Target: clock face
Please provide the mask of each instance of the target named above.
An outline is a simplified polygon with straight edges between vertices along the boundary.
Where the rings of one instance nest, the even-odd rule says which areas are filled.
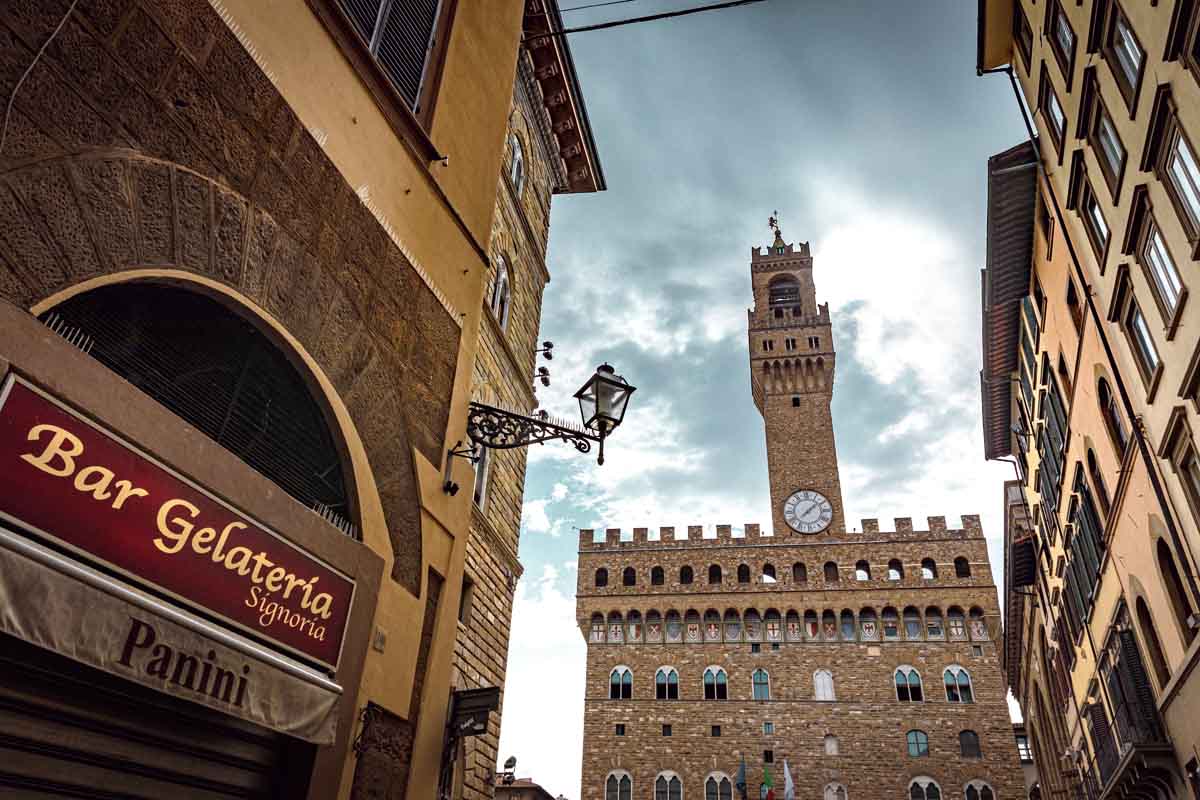
[[[785,500],[783,507],[784,518],[795,531],[806,534],[812,534],[820,532],[827,528],[831,521],[833,510],[829,500],[818,492],[807,490],[802,490],[794,493]]]

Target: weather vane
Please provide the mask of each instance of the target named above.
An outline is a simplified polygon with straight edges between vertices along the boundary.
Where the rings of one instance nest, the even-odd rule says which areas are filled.
[[[778,218],[778,212],[776,209],[770,217],[769,215],[768,225],[777,235],[781,235]]]

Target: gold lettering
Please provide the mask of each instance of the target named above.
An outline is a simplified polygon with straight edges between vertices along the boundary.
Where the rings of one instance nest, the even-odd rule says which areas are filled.
[[[264,579],[260,571],[265,567],[270,567],[275,564],[268,559],[265,552],[260,551],[254,555],[255,565],[252,576],[253,583],[262,583]]]
[[[332,604],[332,598],[330,594],[322,592],[316,595],[312,602],[311,611],[317,615],[324,619],[328,619],[331,615],[330,609]]]
[[[90,493],[95,500],[106,500],[112,497],[112,493],[108,489],[115,476],[113,472],[101,466],[89,466],[80,470],[76,475],[74,481],[74,488],[81,492]]]
[[[239,545],[230,550],[224,562],[226,568],[230,570],[235,570],[241,575],[247,575],[250,571],[250,563],[252,552],[249,548]]]
[[[75,471],[74,458],[82,454],[85,449],[82,441],[62,428],[48,424],[40,424],[33,427],[26,436],[29,441],[37,441],[45,433],[51,433],[51,439],[40,455],[23,454],[21,458],[44,472],[57,477],[67,477]],[[60,459],[62,467],[51,466],[54,459]],[[69,444],[69,448],[64,448],[64,443]]]
[[[177,516],[169,521],[178,527],[174,530],[168,527],[168,516],[176,507],[183,507],[193,519],[199,514],[199,509],[187,501],[180,499],[173,499],[167,501],[161,506],[157,516],[157,526],[161,536],[155,538],[154,543],[159,550],[167,554],[177,553],[185,544],[193,529],[193,525],[188,521]],[[163,537],[169,539],[174,545],[164,544]]]
[[[149,495],[148,491],[138,487],[134,487],[130,481],[123,479],[117,481],[115,485],[118,492],[116,500],[112,504],[113,509],[118,510],[122,509],[126,501],[132,497],[145,497]]]
[[[266,588],[271,592],[277,592],[282,588],[283,582],[287,574],[286,568],[282,567],[274,567],[268,574],[265,581]]]
[[[205,527],[195,531],[192,537],[192,549],[198,554],[205,554],[211,551],[212,548],[210,543],[216,538],[216,530],[210,527]]]

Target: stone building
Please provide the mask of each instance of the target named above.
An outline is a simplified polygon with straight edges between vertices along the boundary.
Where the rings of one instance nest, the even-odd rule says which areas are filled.
[[[481,610],[493,603],[494,579],[467,565],[475,510],[470,491],[448,493],[447,482],[472,487],[471,465],[446,453],[464,435],[495,267],[498,176],[512,160],[506,149],[520,54],[528,125],[552,125],[538,142],[542,186],[588,192],[602,184],[560,37],[527,38],[560,27],[555,3],[544,0],[394,2],[363,0],[11,0],[0,3],[0,96],[13,100],[0,125],[0,695],[0,793],[6,796],[435,798],[451,791],[460,742],[447,729],[465,573],[473,577]],[[519,266],[532,277],[513,292],[540,292],[539,260]],[[544,241],[545,214],[529,221]]]
[[[978,71],[1004,73],[1022,99],[1030,139],[988,160],[988,258],[983,279],[983,396],[985,457],[1012,459],[1016,474],[1005,495],[1010,571],[1004,668],[1025,715],[1043,796],[1124,797],[1200,797],[1199,636],[1200,471],[1195,438],[1200,350],[1200,311],[1190,299],[1200,242],[1200,170],[1195,142],[1200,141],[1200,10],[1194,2],[990,0],[980,4]]]
[[[491,263],[480,318],[479,344],[472,377],[472,399],[529,414],[538,404],[534,390],[543,289],[550,279],[546,261],[552,195],[603,191],[605,184],[566,38],[560,37],[520,53],[505,142],[504,165],[498,180],[489,252]],[[468,540],[453,682],[459,690],[503,685],[506,672],[514,590],[523,571],[518,556],[526,461],[526,448],[480,451],[475,467],[472,516]],[[473,800],[492,797],[501,715],[500,708],[490,715],[487,733],[464,740],[461,750],[461,797]],[[578,157],[587,169],[581,174],[569,174],[565,160]],[[541,19],[530,15],[526,21],[527,30],[541,31]]]
[[[607,530],[600,542],[590,530],[580,532],[577,618],[588,644],[582,791],[583,800],[731,798],[743,758],[751,797],[765,793],[768,774],[781,797],[786,761],[798,798],[948,800],[1014,798],[1024,795],[996,644],[1001,628],[996,591],[978,516],[965,515],[958,529],[933,516],[918,530],[910,518],[897,518],[892,531],[881,531],[877,519],[861,520],[862,533],[845,528],[830,407],[836,358],[828,306],[817,304],[810,247],[787,245],[777,231],[771,247],[751,250],[754,305],[748,319],[753,397],[765,420],[774,536],[751,523],[736,537],[731,525],[716,525],[714,538],[704,528]]]

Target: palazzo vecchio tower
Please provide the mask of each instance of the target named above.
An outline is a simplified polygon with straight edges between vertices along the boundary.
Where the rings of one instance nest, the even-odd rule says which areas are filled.
[[[877,519],[861,520],[860,531],[846,529],[831,410],[836,358],[828,305],[818,305],[809,244],[786,244],[773,217],[774,243],[750,250],[754,308],[747,315],[752,398],[764,418],[771,503],[771,533],[746,523],[737,536],[731,524],[650,529],[581,531],[576,616],[588,644],[581,800],[735,800],[743,762],[747,797],[784,796],[786,760],[797,800],[1017,800],[1024,792],[997,649],[1001,626],[996,589],[978,515],[965,515],[954,529],[939,515],[916,531],[911,518],[895,518],[892,531],[881,531]]]

